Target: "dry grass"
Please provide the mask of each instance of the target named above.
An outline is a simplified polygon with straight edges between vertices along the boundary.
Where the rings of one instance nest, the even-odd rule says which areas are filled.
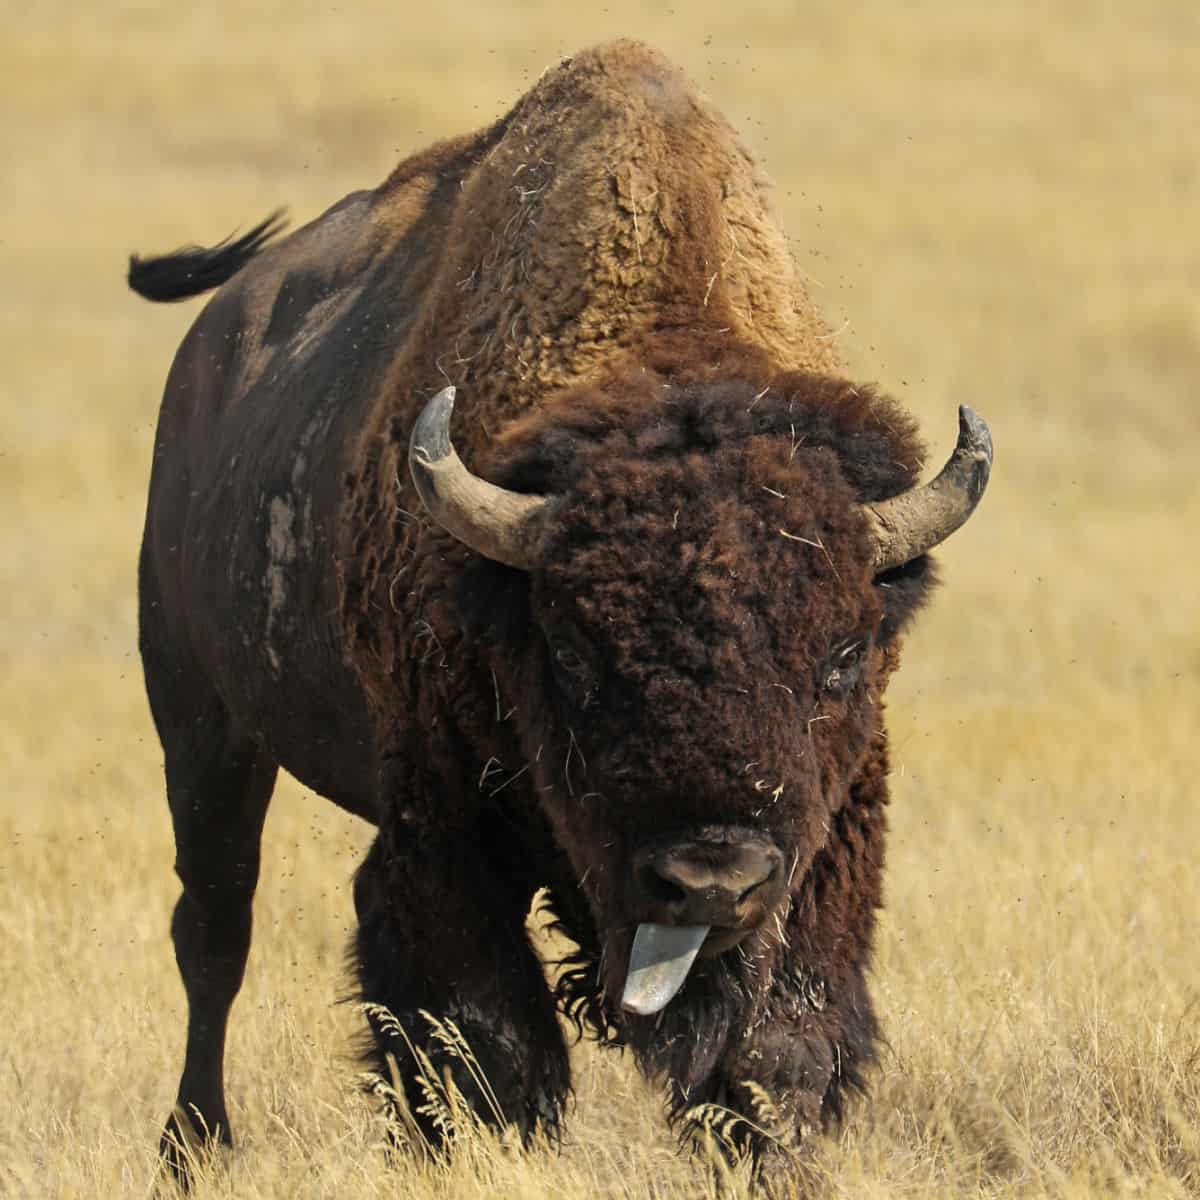
[[[347,5],[94,5],[37,0],[8,6],[0,62],[2,404],[0,470],[5,552],[0,559],[0,842],[0,1195],[145,1195],[182,1048],[182,997],[165,931],[175,890],[160,768],[134,650],[134,567],[157,398],[171,353],[195,307],[150,308],[123,292],[123,254],[218,238],[285,203],[303,220],[349,189],[380,180],[400,153],[493,116],[558,54],[615,32],[639,33],[685,62],[768,161],[787,228],[857,373],[899,391],[918,413],[938,454],[948,448],[960,398],[990,418],[999,452],[993,487],[970,532],[944,550],[945,589],[912,640],[890,709],[898,762],[889,894],[875,980],[891,1050],[846,1131],[816,1147],[813,1169],[829,1195],[846,1197],[1200,1195],[1200,959],[1196,954],[1200,820],[1190,756],[1200,707],[1200,624],[1197,620],[1200,433],[1200,171],[1194,125],[1200,94],[1200,21],[1194,1],[975,4],[696,3],[671,9],[619,1],[567,18],[560,4]],[[346,882],[368,839],[363,827],[287,784],[270,815],[250,977],[233,1015],[230,1084],[241,1148],[197,1196],[692,1197],[710,1190],[701,1166],[677,1155],[657,1120],[657,1101],[619,1058],[578,1052],[579,1099],[566,1152],[522,1155],[475,1136],[453,1167],[383,1159],[379,1118],[358,1091],[340,957],[351,914]]]

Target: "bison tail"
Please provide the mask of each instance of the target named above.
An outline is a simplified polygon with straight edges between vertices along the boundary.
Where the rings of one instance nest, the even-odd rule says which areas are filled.
[[[265,220],[235,240],[231,237],[210,248],[194,246],[184,247],[165,255],[146,258],[131,254],[127,278],[130,289],[148,300],[162,302],[180,300],[203,293],[223,284],[240,270],[287,226],[286,213],[278,209]]]

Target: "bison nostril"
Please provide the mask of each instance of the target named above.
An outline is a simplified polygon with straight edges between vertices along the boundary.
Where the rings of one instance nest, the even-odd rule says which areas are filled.
[[[736,899],[739,906],[749,899],[752,895],[772,882],[776,877],[777,873],[777,869],[770,872],[766,877],[759,880],[752,884],[741,892]]]
[[[671,905],[679,905],[687,900],[688,894],[684,888],[660,874],[652,867],[647,866],[642,872],[642,887],[647,896],[654,901]]]

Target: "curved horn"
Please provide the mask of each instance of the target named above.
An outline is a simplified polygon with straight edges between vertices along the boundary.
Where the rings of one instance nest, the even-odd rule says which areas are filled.
[[[485,557],[525,571],[539,565],[537,517],[549,503],[548,497],[508,491],[472,474],[460,460],[450,440],[450,421],[456,390],[450,385],[427,402],[410,435],[409,466],[416,489],[430,516],[448,533]]]
[[[876,542],[876,570],[880,572],[899,566],[925,553],[946,539],[969,519],[986,489],[993,460],[992,440],[986,423],[967,406],[959,406],[959,438],[954,452],[937,477],[926,485],[914,487],[895,497],[862,506]]]

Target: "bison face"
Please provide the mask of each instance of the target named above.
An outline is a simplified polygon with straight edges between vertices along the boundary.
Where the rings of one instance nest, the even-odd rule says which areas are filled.
[[[653,1010],[681,982],[692,956],[760,955],[780,938],[789,883],[804,876],[869,752],[888,666],[885,595],[875,583],[871,542],[854,493],[831,448],[793,444],[789,429],[697,444],[696,431],[673,424],[633,436],[623,427],[603,453],[581,463],[546,529],[546,565],[529,577],[529,612],[538,636],[540,718],[527,729],[526,754],[535,762],[539,795],[609,940],[614,987],[636,1011]],[[629,950],[636,930],[649,926],[693,931],[646,950],[644,969],[662,964],[640,990],[621,977],[627,963],[635,973],[643,961]]]
[[[590,904],[603,950],[608,994],[636,1012],[656,1011],[692,975],[732,970],[755,975],[785,937],[786,907],[880,741],[882,693],[896,656],[896,635],[926,591],[931,575],[923,552],[881,571],[877,502],[911,488],[921,457],[910,420],[893,403],[835,380],[794,374],[764,387],[720,380],[684,385],[641,374],[618,388],[572,394],[507,434],[493,471],[522,530],[520,547],[506,556],[484,535],[471,542],[520,570],[484,563],[464,583],[469,608],[490,610],[489,667],[512,693],[537,796]],[[445,528],[468,541],[461,528],[438,514],[436,495],[428,504]],[[436,456],[421,446],[423,467]]]

